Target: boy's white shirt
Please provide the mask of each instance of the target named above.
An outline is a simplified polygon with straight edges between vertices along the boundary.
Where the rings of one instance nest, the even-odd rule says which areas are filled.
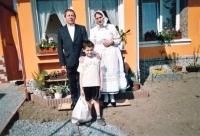
[[[85,56],[84,58],[84,62],[83,63],[79,63],[79,65],[77,71],[81,73],[83,73],[82,82],[82,87],[89,87],[96,86],[100,86],[100,68],[104,66],[103,62],[95,57],[96,56],[89,57]]]

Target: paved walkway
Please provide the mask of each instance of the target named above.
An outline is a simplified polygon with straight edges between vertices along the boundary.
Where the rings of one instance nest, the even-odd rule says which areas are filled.
[[[14,82],[10,83],[6,83],[0,84],[0,135],[7,124],[15,113],[16,111],[21,105],[24,102],[25,98],[25,92],[21,90],[19,91],[18,89],[22,86],[16,86]]]

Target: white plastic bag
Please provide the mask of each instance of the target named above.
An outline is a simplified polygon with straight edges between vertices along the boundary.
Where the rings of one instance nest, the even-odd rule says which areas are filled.
[[[88,105],[86,101],[84,96],[80,96],[77,103],[76,104],[72,113],[72,120],[71,118],[72,123],[76,123],[78,122],[82,123],[83,122],[87,122],[91,120],[92,119],[91,114],[89,110]]]

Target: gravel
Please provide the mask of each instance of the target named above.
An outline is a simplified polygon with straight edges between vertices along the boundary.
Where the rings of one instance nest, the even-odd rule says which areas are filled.
[[[23,91],[17,91],[18,88],[22,86],[16,86],[15,83],[10,83],[9,85],[4,88],[0,91],[0,129],[3,128],[5,124],[15,111],[18,106],[20,106],[20,105],[25,99],[25,92]]]
[[[83,136],[128,136],[120,130],[115,126],[107,124],[106,126],[102,126],[94,122],[88,127],[84,125],[79,126],[79,130],[77,126],[71,123],[71,121],[69,120],[62,122],[51,122],[37,123],[33,121],[25,120],[19,120],[15,122],[12,128],[12,129],[9,130],[8,136],[23,136],[27,135],[36,136],[60,136],[77,136],[79,135],[79,131],[80,129],[80,135]]]

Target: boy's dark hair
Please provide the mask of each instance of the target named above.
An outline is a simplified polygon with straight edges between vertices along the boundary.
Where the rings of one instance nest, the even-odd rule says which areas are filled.
[[[83,49],[85,49],[87,47],[93,47],[94,49],[94,44],[89,40],[85,41],[83,43]]]

